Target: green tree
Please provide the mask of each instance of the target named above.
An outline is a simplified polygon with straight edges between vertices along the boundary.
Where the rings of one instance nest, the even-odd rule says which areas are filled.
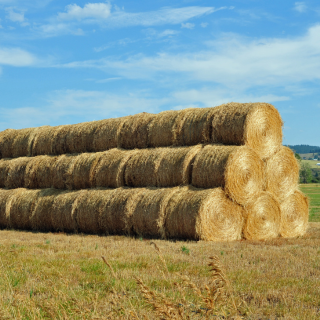
[[[307,163],[303,163],[301,164],[300,173],[300,179],[301,183],[310,183],[312,180],[312,175],[311,166]]]
[[[297,153],[295,153],[295,156],[297,160],[301,160],[301,156]]]

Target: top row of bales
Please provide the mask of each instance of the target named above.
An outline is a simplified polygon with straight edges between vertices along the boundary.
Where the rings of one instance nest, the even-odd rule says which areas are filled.
[[[49,155],[59,155],[69,153],[77,153],[105,151],[116,147],[126,149],[162,147],[169,146],[190,146],[202,143],[220,143],[228,145],[246,145],[256,151],[261,159],[268,159],[280,149],[282,142],[282,121],[278,112],[272,105],[264,103],[229,103],[213,108],[191,108],[177,111],[173,110],[162,112],[158,114],[141,113],[132,116],[82,123],[74,125],[64,125],[53,127],[47,126],[17,130],[10,129],[0,132],[0,158],[14,158],[26,156]]]

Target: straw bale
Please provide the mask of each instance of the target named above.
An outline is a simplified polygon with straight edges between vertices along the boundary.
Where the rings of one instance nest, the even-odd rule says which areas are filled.
[[[147,143],[149,147],[161,147],[170,146],[175,143],[175,138],[174,129],[177,118],[179,114],[177,111],[169,110],[171,111],[164,111],[158,114],[156,114],[149,124],[148,127],[148,143]]]
[[[20,189],[15,189],[16,191],[10,198],[7,204],[7,216],[9,216],[10,223],[10,227],[16,229],[31,230],[32,228],[31,219],[32,213],[38,199],[41,190],[31,190],[23,188],[18,188]]]
[[[7,177],[8,175],[9,165],[11,161],[8,159],[1,159],[0,162],[0,188],[4,188],[6,183]]]
[[[54,231],[53,218],[54,215],[53,210],[53,204],[56,196],[60,194],[63,191],[49,188],[40,190],[39,191],[38,198],[31,216],[30,218],[31,226],[32,230],[43,231]]]
[[[307,197],[299,190],[296,190],[288,196],[280,205],[281,211],[281,216],[280,233],[282,237],[287,238],[295,237],[304,235],[306,231],[308,226],[309,212],[309,202]]]
[[[0,228],[5,228],[9,227],[10,221],[10,217],[7,211],[7,204],[10,198],[16,193],[18,189],[6,190],[8,189],[0,189]]]
[[[55,163],[53,164],[52,169],[52,184],[53,188],[60,189],[66,189],[67,187],[67,179],[68,173],[73,164],[77,158],[77,156],[72,154],[66,154],[64,155],[58,156],[58,157]]]
[[[136,202],[130,221],[134,233],[139,236],[150,237],[164,237],[164,229],[165,213],[166,205],[169,200],[178,189],[176,188],[161,188],[163,189],[155,188],[143,188],[142,191],[137,198]]]
[[[56,128],[53,132],[52,140],[51,145],[52,154],[56,155],[60,155],[64,154],[69,153],[69,147],[66,140],[67,135],[69,135],[72,130],[72,125],[61,125],[63,126],[56,127]]]
[[[7,166],[7,176],[5,180],[5,187],[10,189],[17,188],[21,188],[25,187],[25,174],[26,168],[30,162],[34,158],[26,157],[20,157],[18,158],[9,160]]]
[[[109,119],[101,120],[97,122],[97,127],[93,135],[93,150],[96,152],[101,151],[105,151],[114,148],[118,147],[118,133],[124,121],[125,121],[130,117],[122,117],[120,118],[113,118]]]
[[[212,142],[215,143],[231,144],[236,145],[246,145],[254,149],[262,159],[267,159],[280,149],[282,142],[282,127],[283,123],[278,111],[271,105],[266,103],[227,103],[213,109],[212,118]]]
[[[192,185],[199,188],[206,188],[223,187],[228,195],[239,204],[245,205],[249,202],[262,191],[264,183],[264,165],[262,161],[255,151],[245,146],[207,145],[197,154],[193,165],[192,176]]]
[[[44,155],[42,156],[33,157],[26,167],[25,172],[25,177],[24,181],[25,187],[32,189],[37,188],[51,188],[53,184],[53,178],[52,169],[58,157],[54,156]]]
[[[127,163],[132,156],[138,151],[135,150],[124,150],[115,148],[101,153],[97,164],[92,172],[92,179],[91,183],[93,187],[106,187],[115,188],[125,186],[124,175],[125,170]]]
[[[90,188],[91,184],[92,176],[101,154],[91,153],[83,153],[79,154],[69,167],[66,176],[66,185],[68,189],[81,189]]]
[[[178,145],[188,145],[186,146],[195,145],[201,143],[206,143],[211,141],[212,131],[212,117],[214,110],[213,108],[189,108],[184,110],[179,111],[179,115],[177,118],[175,126],[175,144]]]
[[[121,187],[119,188],[110,190],[106,190],[103,196],[103,201],[101,202],[100,213],[100,225],[103,233],[110,234],[128,234],[132,233],[130,219],[140,194],[143,190],[139,188],[135,189]]]
[[[148,148],[148,127],[150,122],[154,119],[155,116],[156,115],[144,112],[132,116],[127,118],[121,125],[118,132],[118,147],[126,149],[143,148]]]
[[[28,128],[19,130],[18,131],[14,138],[12,142],[12,153],[11,157],[14,158],[26,156],[28,156],[30,151],[30,143],[32,139],[33,133],[34,132],[36,128]]]
[[[221,188],[209,189],[199,189],[189,186],[179,187],[179,189],[170,199],[166,207],[165,234],[167,238],[176,238],[198,240],[223,241],[230,241],[240,239],[243,225],[243,211],[242,207],[233,202],[229,199]]]
[[[12,148],[14,139],[18,134],[19,130],[11,129],[7,129],[5,130],[0,132],[0,157],[3,158],[12,158],[13,152]]]
[[[111,192],[107,190],[92,189],[90,190],[82,190],[82,191],[75,201],[73,205],[73,213],[77,222],[78,233],[79,232],[96,234],[103,233],[104,231],[100,223],[100,208],[104,202],[104,196],[106,192]]]
[[[52,216],[52,226],[55,231],[70,232],[77,232],[77,223],[74,215],[73,208],[75,202],[78,196],[80,196],[83,190],[79,190],[77,191],[61,191],[61,193],[55,196],[53,203]]]
[[[47,126],[48,127],[43,127],[42,129],[35,132],[32,146],[31,151],[31,156],[46,155],[52,155],[54,154],[53,147],[54,137],[56,133],[62,126],[57,126],[53,127]]]
[[[277,200],[269,192],[262,191],[259,196],[254,199],[252,203],[246,207],[246,211],[245,215],[246,219],[245,226],[243,232],[245,238],[249,240],[265,240],[277,237],[279,235],[280,227],[280,221],[281,215],[280,210],[280,206]]]
[[[282,201],[295,191],[297,187],[299,179],[299,166],[298,162],[295,157],[293,152],[290,148],[283,146],[276,154],[266,161],[266,190],[272,193],[277,199],[280,203]]]

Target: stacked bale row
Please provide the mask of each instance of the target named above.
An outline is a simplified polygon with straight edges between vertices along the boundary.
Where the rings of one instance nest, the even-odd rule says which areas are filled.
[[[273,159],[281,152],[282,122],[278,111],[270,104],[242,104],[232,103],[213,108],[169,111],[154,115],[144,113],[138,115],[68,126],[34,128],[19,130],[6,130],[0,134],[0,155],[4,158],[9,157],[17,159],[1,159],[0,164],[0,188],[39,188],[43,190],[15,189],[1,191],[4,214],[0,215],[0,226],[42,230],[59,230],[118,234],[123,232],[154,236],[215,240],[235,240],[242,235],[248,239],[264,239],[276,237],[283,228],[284,213],[293,202],[291,193],[281,205],[281,210],[270,179],[265,179],[264,171],[271,171]],[[55,189],[79,189],[79,191],[60,191]],[[220,145],[216,143],[232,144],[230,146]],[[23,211],[21,220],[18,211]],[[109,190],[100,187],[117,188]],[[190,184],[194,186],[177,187]],[[86,188],[101,188],[90,190]]]

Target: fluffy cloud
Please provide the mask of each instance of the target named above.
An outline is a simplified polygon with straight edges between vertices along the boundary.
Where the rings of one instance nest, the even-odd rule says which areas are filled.
[[[181,26],[182,28],[193,29],[195,26],[195,24],[191,23],[182,23]]]
[[[22,26],[26,26],[30,24],[25,20],[24,13],[23,11],[15,11],[16,9],[12,7],[9,7],[5,9],[6,13],[7,13],[6,18],[14,22],[20,23]]]
[[[19,48],[0,48],[0,65],[22,66],[29,66],[35,64],[37,60],[35,56],[28,52]]]
[[[303,2],[295,2],[294,9],[295,10],[301,13],[306,12],[307,8],[306,4]]]

